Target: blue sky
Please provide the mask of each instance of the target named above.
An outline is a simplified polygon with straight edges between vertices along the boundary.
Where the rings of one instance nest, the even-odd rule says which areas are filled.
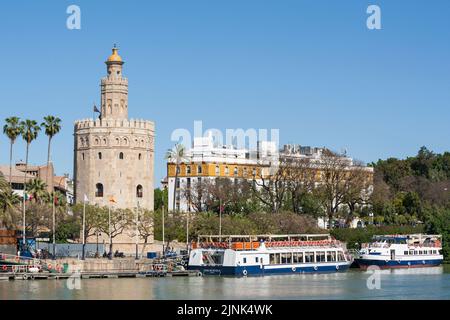
[[[175,128],[193,129],[193,120],[202,120],[205,128],[280,128],[280,143],[296,143],[304,145],[326,146],[336,150],[346,149],[351,156],[369,162],[382,158],[413,156],[423,144],[436,152],[450,151],[450,4],[449,0],[415,1],[348,0],[344,1],[257,0],[85,1],[16,1],[3,1],[0,10],[0,120],[12,115],[40,120],[49,113],[63,118],[63,130],[54,140],[54,160],[58,174],[73,172],[73,121],[92,116],[92,103],[100,100],[99,81],[105,74],[105,61],[114,42],[119,45],[121,57],[125,60],[124,73],[129,80],[129,101],[130,117],[155,120],[156,124],[155,177],[158,181],[165,176],[164,151],[173,145],[169,136]],[[366,10],[369,4],[380,5],[382,13],[382,30],[371,31],[366,28]],[[81,30],[67,30],[66,25],[66,9],[71,3],[81,7]],[[46,162],[46,139],[43,135],[31,147],[31,163]],[[8,163],[8,140],[2,135],[0,139],[0,163]],[[24,159],[25,146],[21,140],[15,147],[15,160]]]

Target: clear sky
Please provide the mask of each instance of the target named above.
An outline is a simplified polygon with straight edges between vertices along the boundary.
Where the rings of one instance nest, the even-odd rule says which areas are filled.
[[[165,177],[164,151],[173,145],[169,136],[175,128],[193,129],[193,120],[202,120],[205,128],[253,128],[280,129],[280,143],[297,143],[302,145],[325,146],[337,150],[347,149],[349,155],[367,162],[388,157],[404,157],[415,154],[422,144],[439,153],[450,149],[450,0],[421,1],[305,0],[215,0],[125,1],[77,0],[33,1],[3,0],[0,7],[0,120],[13,115],[40,120],[49,113],[63,118],[63,131],[55,138],[53,159],[58,174],[73,172],[73,121],[92,116],[92,104],[100,101],[99,82],[106,72],[104,63],[114,42],[118,44],[122,58],[126,61],[123,74],[129,79],[129,117],[154,120],[156,125],[155,181]],[[366,26],[368,4],[379,4],[382,14],[382,30],[368,30]],[[30,162],[37,164],[46,162],[46,138],[42,134],[31,148]],[[81,7],[81,30],[66,29],[67,8],[71,3]],[[0,139],[0,163],[8,164],[8,140],[2,135]],[[24,159],[25,144],[21,140],[15,148],[15,160]]]

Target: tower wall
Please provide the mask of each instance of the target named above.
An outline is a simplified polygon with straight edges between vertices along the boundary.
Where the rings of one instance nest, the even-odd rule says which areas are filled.
[[[153,186],[154,166],[154,123],[150,121],[138,120],[95,120],[89,119],[75,122],[75,195],[77,203],[82,203],[85,194],[88,198],[90,203],[105,206],[109,205],[109,198],[113,197],[117,202],[114,206],[120,208],[134,208],[138,205],[149,210],[153,210],[154,204]],[[103,188],[103,197],[95,193],[98,191],[97,184],[101,184]],[[138,190],[138,186],[142,186],[142,197]]]

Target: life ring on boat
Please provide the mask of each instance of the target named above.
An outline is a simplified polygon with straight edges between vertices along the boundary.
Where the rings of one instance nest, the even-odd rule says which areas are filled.
[[[24,274],[22,277],[23,280],[28,280],[28,275]]]
[[[318,269],[318,267],[316,266],[314,266],[314,270],[317,271]]]
[[[248,273],[247,270],[244,269],[242,273],[244,276],[247,276]]]
[[[202,272],[198,272],[197,275],[198,277],[202,277],[203,275],[203,273]]]
[[[339,270],[339,265],[336,265],[336,270]]]
[[[411,262],[409,262],[407,263],[408,267],[411,266]]]
[[[3,271],[7,271],[7,266],[5,265],[3,265],[2,268]]]
[[[296,272],[296,267],[292,267],[292,271],[295,272]]]
[[[424,259],[422,262],[425,266],[426,263]]]

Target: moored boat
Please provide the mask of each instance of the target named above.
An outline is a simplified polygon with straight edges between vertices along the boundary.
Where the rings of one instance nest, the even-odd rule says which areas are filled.
[[[367,244],[363,244],[362,248],[354,262],[361,268],[366,269],[370,266],[376,266],[383,269],[396,268],[411,268],[439,266],[443,261],[441,235],[436,235],[413,234],[411,235],[380,235],[374,236],[372,242]]]
[[[189,256],[188,270],[197,270],[205,275],[223,275],[242,276],[282,274],[316,273],[331,272],[342,272],[347,270],[352,263],[351,259],[342,243],[331,238],[329,234],[311,235],[300,234],[298,235],[285,235],[223,236],[199,236],[198,242],[194,243]]]

